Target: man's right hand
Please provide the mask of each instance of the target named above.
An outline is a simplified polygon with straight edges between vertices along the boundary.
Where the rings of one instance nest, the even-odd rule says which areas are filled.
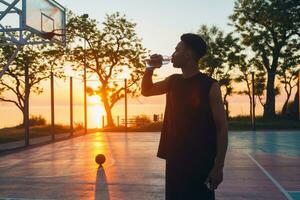
[[[163,58],[162,55],[158,54],[154,54],[149,57],[151,58],[146,60],[148,66],[152,68],[160,68],[162,65]]]
[[[154,66],[147,67],[142,80],[141,89],[141,94],[144,96],[148,96],[159,95],[164,94],[168,92],[169,78],[169,77],[161,81],[154,83],[153,83],[152,79],[153,73],[153,69],[158,68],[162,66],[162,62],[163,58],[161,55],[155,54],[150,57],[149,62]]]

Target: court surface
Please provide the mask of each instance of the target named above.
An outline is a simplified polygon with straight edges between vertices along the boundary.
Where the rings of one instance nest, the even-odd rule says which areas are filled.
[[[0,199],[86,199],[113,200],[117,199],[126,200],[137,200],[164,199],[164,177],[165,161],[155,157],[160,133],[152,132],[146,133],[95,133],[26,150],[0,157]],[[224,181],[215,194],[219,200],[243,200],[247,199],[260,200],[280,200],[284,199],[295,200],[300,199],[300,131],[273,131],[259,132],[230,132],[230,146],[228,151],[224,173]],[[105,154],[107,160],[101,169],[94,161],[95,156],[100,153]]]

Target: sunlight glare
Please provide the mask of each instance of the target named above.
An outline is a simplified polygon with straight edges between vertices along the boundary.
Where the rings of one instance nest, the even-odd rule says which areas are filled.
[[[102,116],[106,115],[105,114],[105,111],[103,107],[104,106],[99,105],[99,102],[97,105],[93,105],[89,112],[90,112],[90,120],[94,121],[93,122],[92,124],[97,128],[101,128],[102,126]]]
[[[74,77],[75,73],[71,65],[65,65],[64,67],[64,71],[65,75],[70,77]]]
[[[94,95],[92,96],[88,96],[88,102],[92,104],[93,105],[99,105],[101,102],[101,100],[99,96],[98,95]]]
[[[119,78],[124,79],[129,79],[130,78],[131,70],[132,69],[130,69],[126,66],[122,66],[123,71],[122,74],[120,74]]]

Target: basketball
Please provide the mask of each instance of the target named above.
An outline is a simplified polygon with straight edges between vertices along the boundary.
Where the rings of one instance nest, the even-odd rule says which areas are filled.
[[[106,159],[104,155],[102,154],[98,154],[95,158],[95,162],[100,165],[102,165],[105,161]]]

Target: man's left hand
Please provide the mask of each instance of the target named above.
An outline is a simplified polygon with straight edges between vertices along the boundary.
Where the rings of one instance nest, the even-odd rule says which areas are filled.
[[[210,172],[205,182],[207,184],[209,184],[209,188],[210,190],[214,190],[217,189],[218,185],[223,181],[223,167],[219,167],[215,166]]]

